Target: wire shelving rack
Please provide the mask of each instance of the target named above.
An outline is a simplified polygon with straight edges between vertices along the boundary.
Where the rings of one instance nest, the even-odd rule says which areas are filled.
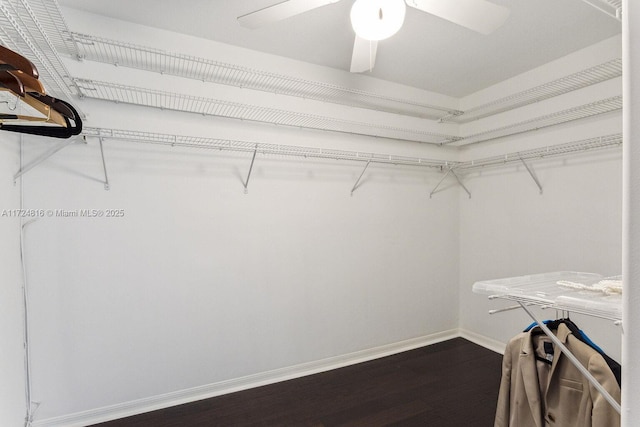
[[[75,79],[77,86],[84,97],[172,110],[250,121],[321,130],[325,130],[389,138],[393,139],[438,144],[445,144],[457,139],[453,136],[431,132],[415,127],[411,128],[386,125],[381,123],[357,121],[319,115],[279,109],[170,92],[156,90],[86,79]]]
[[[586,3],[594,7],[604,13],[621,21],[622,13],[623,13],[622,0],[582,0]]]
[[[512,135],[536,130],[547,127],[602,114],[618,111],[622,110],[622,96],[615,96],[609,98],[548,114],[536,117],[523,121],[497,128],[462,137],[456,140],[451,141],[452,145],[462,146],[486,141]]]
[[[268,72],[193,56],[168,52],[162,50],[80,33],[70,34],[76,42],[82,59],[107,63],[187,78],[271,92],[334,103],[450,122],[465,123],[556,96],[621,76],[621,60],[617,59],[568,75],[524,91],[516,93],[464,111],[387,96],[365,91]]]
[[[81,33],[73,32],[71,36],[77,45],[81,59],[111,64],[192,79],[315,100],[424,118],[437,119],[445,115],[457,115],[462,112],[451,108],[419,102],[348,87],[281,74],[195,56],[182,54]]]
[[[77,52],[73,42],[69,40],[68,29],[56,1],[40,0],[5,0],[0,2],[0,42],[7,47],[29,58],[35,65],[38,70],[48,92],[58,97],[69,99],[77,92],[67,69],[57,51],[63,51],[68,53]]]
[[[252,141],[234,140],[139,131],[105,128],[94,128],[90,127],[83,130],[83,136],[105,139],[122,140],[131,142],[201,149],[240,152],[255,152],[266,155],[354,161],[386,164],[435,168],[454,167],[457,163],[451,161],[387,154],[300,146],[276,144]]]
[[[267,155],[342,160],[435,168],[445,171],[449,169],[466,173],[489,167],[499,167],[521,162],[559,157],[621,147],[623,141],[622,134],[613,134],[569,142],[561,144],[510,153],[468,161],[444,160],[399,155],[342,150],[330,148],[319,148],[259,142],[202,137],[118,129],[89,127],[84,129],[83,136],[128,141],[132,142],[201,149],[210,149],[222,151],[247,152],[256,152]]]
[[[621,133],[596,137],[534,149],[526,150],[495,156],[488,157],[459,163],[455,169],[465,172],[472,172],[483,168],[504,166],[525,161],[553,158],[594,151],[613,148],[620,148],[623,141]]]
[[[466,123],[509,110],[538,102],[611,79],[622,76],[622,59],[614,59],[595,66],[534,87],[530,89],[506,96],[464,111],[462,114],[443,118],[443,120],[459,123]]]

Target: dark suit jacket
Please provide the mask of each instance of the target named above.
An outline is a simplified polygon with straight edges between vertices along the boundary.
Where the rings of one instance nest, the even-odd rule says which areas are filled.
[[[545,336],[533,337],[537,327],[532,330],[519,334],[511,340],[507,346],[503,360],[503,367],[495,423],[495,427],[544,427],[548,426],[569,427],[615,427],[620,425],[620,416],[560,350],[555,348],[553,361],[550,369],[547,389],[542,394],[539,384],[537,362],[535,358],[535,342]],[[561,341],[618,402],[620,401],[620,388],[614,376],[601,355],[594,349],[574,337],[564,323],[557,327],[556,335]]]

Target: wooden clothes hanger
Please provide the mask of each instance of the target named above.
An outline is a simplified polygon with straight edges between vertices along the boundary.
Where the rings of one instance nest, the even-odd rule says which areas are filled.
[[[45,116],[44,121],[67,127],[63,116],[50,106],[35,98],[34,95],[38,96],[45,95],[44,87],[41,82],[29,75],[20,71],[12,70],[0,70],[0,89],[7,90],[11,92],[28,105]]]
[[[29,60],[5,47],[0,45],[0,90],[9,91],[19,99],[43,115],[45,117],[38,117],[14,114],[0,114],[0,129],[15,132],[62,138],[67,138],[73,135],[78,135],[82,129],[82,121],[75,108],[66,102],[47,95],[44,87],[38,79],[39,74],[34,64]],[[50,123],[58,126],[41,126],[8,124],[16,121],[20,121]]]
[[[51,112],[61,116],[66,126],[50,126],[16,125],[0,123],[0,129],[8,131],[28,134],[45,136],[59,138],[68,138],[74,135],[79,135],[82,131],[82,121],[78,113],[73,106],[65,101],[54,98],[47,95],[40,95],[39,99],[34,99],[35,102],[41,103],[49,108]],[[25,117],[16,117],[25,121]]]
[[[39,79],[39,74],[37,69],[33,63],[21,55],[1,45],[0,46],[0,69],[6,69],[19,70],[24,73],[35,79]]]
[[[9,90],[17,96],[22,96],[22,97],[26,94],[25,90],[24,85],[20,79],[19,79],[9,71],[5,70],[0,70],[0,83],[4,88]]]

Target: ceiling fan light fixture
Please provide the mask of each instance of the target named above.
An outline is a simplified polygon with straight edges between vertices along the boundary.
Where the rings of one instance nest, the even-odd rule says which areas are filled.
[[[353,28],[358,37],[368,40],[383,40],[395,34],[401,27],[404,21],[406,10],[405,0],[356,0],[352,7],[350,16]]]

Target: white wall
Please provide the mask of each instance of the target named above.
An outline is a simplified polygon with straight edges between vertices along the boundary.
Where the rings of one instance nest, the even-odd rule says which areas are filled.
[[[486,296],[471,293],[472,283],[481,280],[555,271],[581,271],[612,275],[620,275],[621,239],[621,186],[620,151],[616,150],[604,159],[587,156],[566,161],[542,162],[535,165],[536,172],[544,187],[544,194],[540,195],[533,181],[523,167],[468,180],[474,198],[461,201],[461,275],[461,327],[504,343],[532,321],[522,310],[489,316],[488,309],[511,305],[494,301],[487,301]],[[571,315],[596,343],[606,348],[612,356],[620,360],[620,331],[612,322],[579,320],[579,316]],[[540,316],[544,318],[555,317],[556,313],[542,312]]]
[[[472,193],[472,200],[461,194],[460,210],[460,328],[472,336],[483,336],[495,348],[499,348],[532,321],[522,310],[489,315],[487,310],[512,305],[508,302],[488,301],[485,295],[472,294],[471,288],[475,281],[564,270],[590,272],[608,275],[621,275],[622,221],[622,149],[614,148],[606,151],[529,162],[543,187],[543,195],[523,165],[483,170],[466,177],[466,184]],[[466,147],[460,154],[463,160],[476,159],[614,134],[622,132],[622,118],[619,111]],[[614,37],[469,96],[460,105],[471,106],[508,93],[515,93],[578,70],[621,57],[621,38]],[[579,104],[621,94],[621,79],[615,79],[506,113],[514,120],[528,111],[554,111],[570,99]],[[621,329],[608,321],[575,315],[571,318],[598,344],[619,361],[621,353]],[[537,312],[541,318],[555,317],[557,313]],[[499,120],[498,116],[484,120]]]
[[[370,164],[353,196],[349,195],[365,164],[257,156],[246,195],[241,184],[248,172],[251,154],[150,146],[106,139],[105,152],[111,188],[105,192],[98,141],[90,139],[87,144],[73,144],[29,173],[25,180],[25,205],[54,212],[31,226],[27,239],[27,260],[32,291],[33,399],[40,402],[36,425],[79,425],[345,364],[455,336],[458,323],[458,195],[447,190],[430,199],[428,195],[442,176],[440,171]],[[76,104],[87,115],[86,126],[449,159],[458,156],[452,149],[359,136],[261,124],[83,99]],[[295,69],[300,77],[345,83],[350,74],[174,34],[69,11],[71,29],[144,44],[180,52],[205,52],[217,60],[237,62],[267,70]],[[250,96],[247,91],[108,65],[67,61],[73,75],[178,91],[214,91],[216,96]],[[257,92],[254,100],[292,109],[328,109],[327,105]],[[57,216],[56,211],[123,209],[125,218],[73,218]],[[362,89],[373,86],[397,95],[409,93],[406,87],[362,78],[356,84]],[[49,142],[29,143],[28,159],[45,150]],[[410,94],[455,105],[457,100],[435,94]],[[346,107],[331,106],[333,114],[343,115]],[[364,115],[363,109],[351,109],[354,115]],[[388,115],[390,120],[403,120],[400,116]]]
[[[352,198],[349,193],[364,165],[319,160],[257,158],[246,195],[242,185],[250,164],[251,153],[234,154],[104,141],[111,191],[103,191],[100,155],[95,139],[86,144],[71,145],[25,177],[26,206],[48,209],[124,209],[125,218],[45,218],[32,226],[27,241],[32,294],[34,357],[34,399],[43,402],[37,417],[41,420],[223,382],[280,369],[334,358],[414,339],[425,339],[457,328],[458,239],[457,192],[451,191],[428,197],[441,175],[420,169],[371,165]],[[352,138],[326,134],[346,148]],[[28,157],[43,149],[34,143]]]
[[[19,145],[17,135],[4,132],[0,136],[0,212],[0,257],[2,261],[0,272],[0,343],[0,373],[0,424],[10,426],[23,425],[26,409],[24,386],[23,327],[22,278],[20,264],[20,218],[10,212],[20,209],[20,185],[13,185],[13,176],[19,169]]]
[[[531,319],[521,310],[490,315],[487,310],[512,305],[508,302],[488,301],[485,295],[471,293],[473,283],[480,280],[556,271],[578,271],[598,273],[608,276],[621,275],[621,212],[622,192],[621,151],[619,147],[601,152],[530,162],[543,188],[543,195],[523,165],[483,171],[467,177],[466,184],[472,193],[473,198],[460,200],[460,286],[461,328],[504,343],[530,323]],[[619,116],[605,120],[598,120],[590,123],[539,132],[527,138],[544,140],[548,143],[568,142],[613,132],[619,125]],[[573,314],[572,318],[589,336],[613,357],[620,361],[621,329],[609,321],[583,317]],[[556,313],[542,311],[537,314],[543,318],[555,318]]]
[[[620,257],[620,154],[614,150],[606,154],[534,163],[546,192],[541,196],[523,167],[482,172],[465,178],[474,198],[469,199],[449,181],[432,199],[427,196],[443,175],[433,171],[371,164],[352,198],[349,193],[365,165],[327,161],[257,156],[247,195],[242,188],[252,155],[143,145],[106,139],[105,150],[111,190],[104,192],[102,165],[96,139],[70,146],[25,176],[25,207],[49,210],[54,214],[29,226],[26,255],[32,295],[32,319],[34,399],[42,404],[36,416],[42,425],[73,425],[86,417],[104,418],[150,408],[341,363],[444,337],[458,327],[503,343],[529,322],[520,312],[489,317],[486,297],[470,293],[475,280],[564,269],[619,274]],[[459,155],[443,148],[324,132],[301,130],[86,100],[77,105],[88,114],[87,126],[106,127],[452,159]],[[619,132],[619,115],[610,115],[468,148],[461,157],[476,158],[489,154]],[[616,356],[619,332],[612,324],[578,321],[596,341]],[[138,79],[141,73],[103,65],[70,63],[72,70],[109,78]],[[273,68],[283,60],[248,55],[210,44],[221,58],[256,61]],[[124,211],[124,218],[60,216],[81,209]],[[142,45],[153,33],[170,43],[171,35],[140,29],[126,35]],[[94,29],[107,37],[127,26],[102,19]],[[26,157],[33,158],[52,142],[30,140]],[[178,78],[150,74],[147,85],[177,84]],[[340,79],[328,70],[307,69],[304,75]],[[70,13],[72,26],[94,22]]]

